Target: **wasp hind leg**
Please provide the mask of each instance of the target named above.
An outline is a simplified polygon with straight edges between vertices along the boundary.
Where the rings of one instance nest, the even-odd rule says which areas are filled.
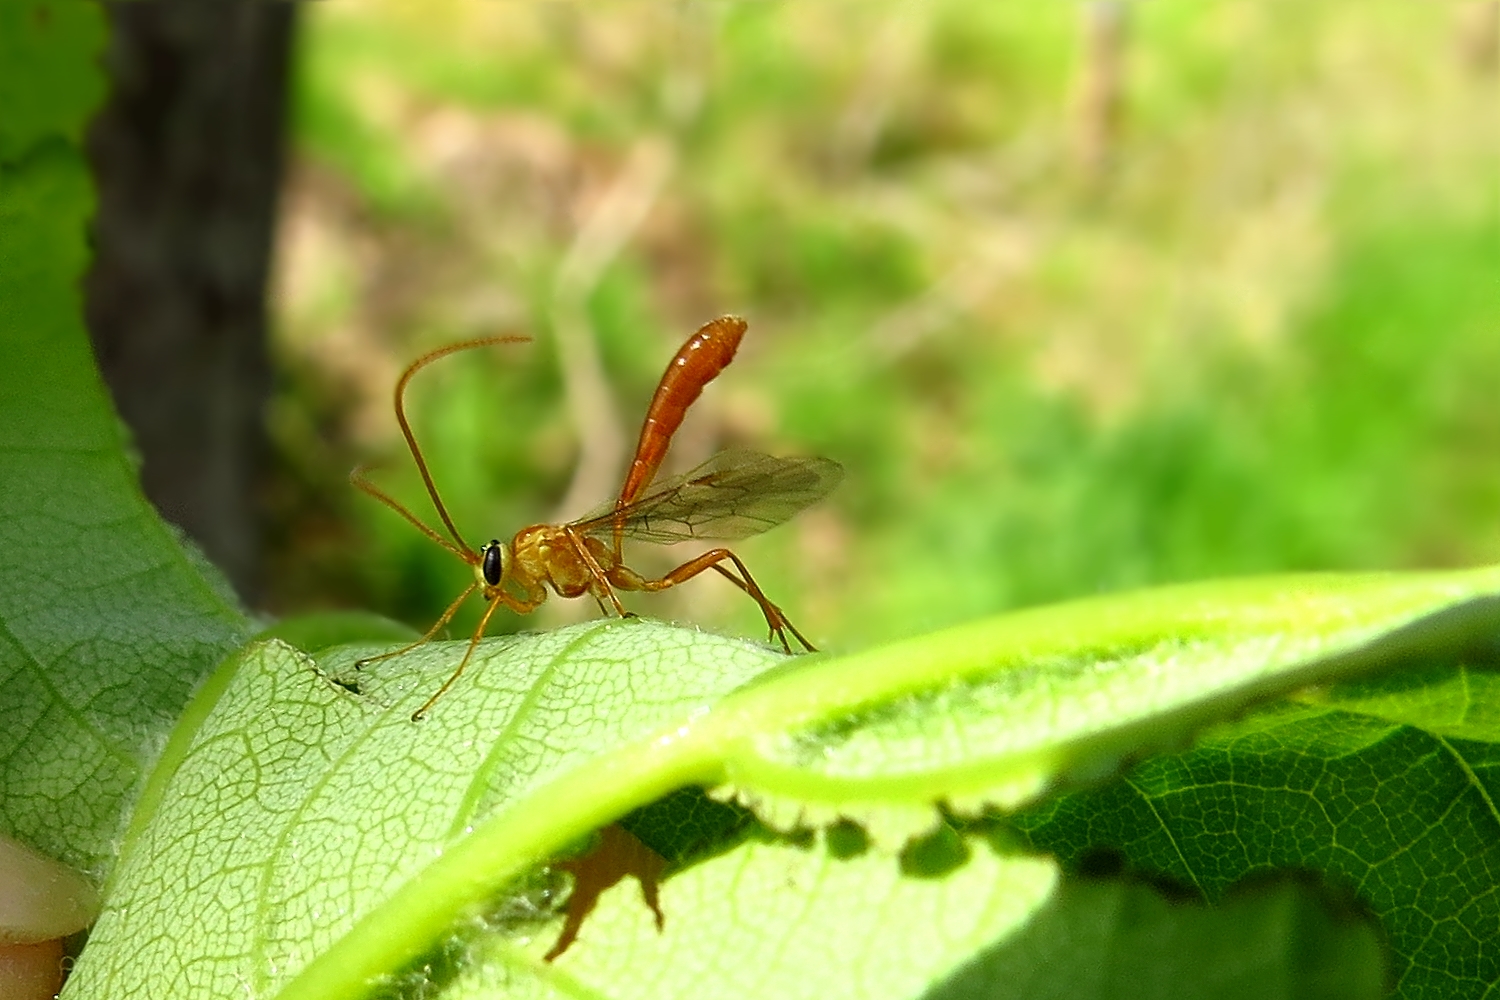
[[[617,566],[610,572],[610,582],[621,589],[650,592],[661,591],[682,583],[709,569],[714,570],[747,594],[760,607],[772,637],[778,640],[788,654],[792,653],[788,632],[810,653],[817,650],[794,626],[784,612],[765,596],[743,563],[731,550],[721,548],[709,551],[678,567],[657,579],[646,578],[624,566]],[[723,564],[732,563],[738,574]]]

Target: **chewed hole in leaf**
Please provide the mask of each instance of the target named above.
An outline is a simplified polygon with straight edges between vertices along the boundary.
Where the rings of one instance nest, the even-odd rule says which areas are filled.
[[[673,792],[661,799],[635,810],[620,820],[620,825],[666,860],[673,869],[732,848],[743,839],[749,827],[754,821],[753,813],[738,804],[712,798],[702,788],[691,786]]]
[[[911,841],[901,853],[899,861],[901,870],[904,875],[921,878],[941,878],[966,864],[971,856],[972,852],[964,836],[948,822],[942,822],[927,836]]]
[[[832,857],[842,860],[852,859],[863,855],[871,848],[870,838],[862,826],[846,817],[836,821],[824,831],[824,840],[829,853]]]

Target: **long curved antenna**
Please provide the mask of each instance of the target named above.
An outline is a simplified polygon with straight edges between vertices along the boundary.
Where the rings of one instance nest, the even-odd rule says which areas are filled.
[[[404,392],[407,384],[418,371],[434,361],[451,354],[470,349],[499,344],[529,342],[531,338],[523,335],[499,335],[456,343],[432,351],[419,357],[408,366],[396,384],[394,398],[396,417],[427,490],[441,519],[466,562],[473,562],[464,554],[469,552],[444,505],[404,412]],[[354,484],[407,516],[409,520],[435,538],[435,534],[408,512],[376,490],[356,480]]]
[[[408,509],[374,484],[365,474],[367,466],[362,465],[354,468],[351,472],[349,478],[352,485],[383,503],[400,515],[425,535],[432,540],[470,564],[477,564],[480,558],[478,553],[467,548],[456,546],[419,519]]]

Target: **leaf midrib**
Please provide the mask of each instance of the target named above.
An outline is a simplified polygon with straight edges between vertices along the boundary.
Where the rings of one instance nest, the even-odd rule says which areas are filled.
[[[510,742],[525,723],[531,721],[534,713],[546,693],[547,682],[574,652],[587,647],[595,638],[609,629],[612,623],[606,619],[568,643],[552,656],[547,666],[540,671],[506,725],[499,733],[460,800],[446,838],[451,840],[463,834],[475,814],[499,767],[499,762],[510,748]]]

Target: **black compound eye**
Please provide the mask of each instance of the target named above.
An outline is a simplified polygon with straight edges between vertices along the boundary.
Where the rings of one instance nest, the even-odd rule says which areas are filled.
[[[503,547],[498,540],[493,540],[484,547],[482,553],[481,571],[485,582],[490,586],[495,586],[499,584],[503,569]]]

